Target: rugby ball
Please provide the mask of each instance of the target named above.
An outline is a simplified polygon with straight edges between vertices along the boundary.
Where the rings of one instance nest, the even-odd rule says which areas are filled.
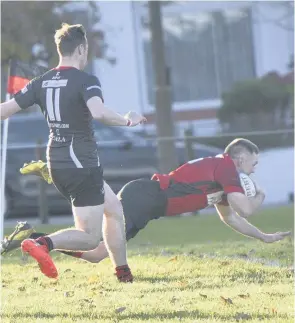
[[[252,180],[249,176],[243,173],[239,173],[241,185],[243,189],[246,196],[249,197],[254,197],[256,194],[256,190],[255,185]]]

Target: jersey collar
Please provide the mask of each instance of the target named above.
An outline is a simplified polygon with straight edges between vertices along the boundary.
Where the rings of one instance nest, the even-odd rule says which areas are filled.
[[[53,69],[55,70],[64,70],[74,68],[76,67],[70,66],[58,66]]]

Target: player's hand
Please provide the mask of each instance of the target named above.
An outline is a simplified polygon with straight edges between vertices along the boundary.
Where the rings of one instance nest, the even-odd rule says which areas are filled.
[[[135,126],[139,124],[141,124],[147,121],[145,117],[138,113],[134,111],[130,111],[124,116],[126,120],[130,120],[131,122],[130,126],[134,127]]]
[[[271,234],[265,234],[263,237],[263,241],[266,243],[271,243],[282,240],[286,237],[290,236],[291,235],[291,231],[287,231],[289,232],[278,232]]]
[[[251,179],[253,182],[255,186],[256,194],[263,194],[265,197],[265,193],[264,191],[261,187],[257,182],[257,181],[252,178],[254,177],[251,177]]]

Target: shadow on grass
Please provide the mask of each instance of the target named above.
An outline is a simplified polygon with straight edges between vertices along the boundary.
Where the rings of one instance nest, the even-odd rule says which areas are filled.
[[[149,277],[141,276],[136,276],[136,282],[141,282],[154,283],[152,284],[157,283],[163,282],[168,283],[175,282],[179,281],[179,278],[175,277],[167,276]]]
[[[143,321],[149,321],[153,319],[163,320],[164,319],[183,319],[187,318],[198,319],[218,319],[222,321],[227,322],[230,320],[236,320],[239,313],[232,313],[232,315],[224,315],[220,313],[210,313],[202,312],[198,310],[192,310],[190,311],[180,311],[162,312],[150,313],[140,312],[136,313],[116,314],[101,315],[98,313],[88,311],[88,312],[78,314],[60,313],[48,313],[43,311],[35,313],[15,313],[11,315],[8,315],[4,313],[2,314],[2,318],[16,319],[39,319],[43,318],[48,319],[67,318],[71,318],[75,321],[81,322],[86,319],[97,320],[102,320],[100,319],[116,321],[115,316],[120,320],[125,319],[135,319]],[[288,319],[287,315],[279,314],[274,315],[266,314],[256,314],[258,315],[249,316],[253,319],[263,320],[267,319]]]
[[[196,280],[184,281],[183,278],[179,277],[149,277],[140,276],[136,277],[136,282],[146,282],[150,284],[156,284],[163,283],[162,287],[158,287],[152,288],[149,292],[153,293],[165,290],[165,291],[170,290],[175,290],[176,287],[179,290],[189,290],[193,289],[194,290],[197,288],[215,288],[213,289],[219,288],[217,289],[224,287],[224,284],[222,283],[219,284],[214,282],[210,283],[206,283]],[[169,284],[173,284],[174,285],[169,285]]]

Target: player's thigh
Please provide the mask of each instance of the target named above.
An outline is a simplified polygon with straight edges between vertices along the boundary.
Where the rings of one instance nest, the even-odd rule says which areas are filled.
[[[128,231],[131,238],[140,230],[144,229],[150,220],[157,218],[164,215],[165,213],[166,202],[161,200],[161,192],[158,183],[156,182],[144,179],[133,181],[125,185],[118,194],[121,201],[123,207],[126,225],[126,236]],[[135,227],[138,231],[134,230]]]
[[[89,168],[83,177],[83,172],[81,172],[82,176],[78,177],[78,181],[77,185],[74,185],[69,189],[72,202],[72,206],[76,228],[83,230],[88,233],[99,235],[101,234],[102,223],[104,210],[104,204],[105,198],[104,187],[103,174],[101,169],[99,167],[95,168]]]
[[[98,239],[101,237],[102,231],[102,226],[104,210],[104,206],[102,203],[101,205],[80,207],[74,206],[72,207],[74,218],[75,225],[76,229],[79,229],[84,231],[92,235],[97,237]]]
[[[65,179],[61,178],[64,176],[63,170],[59,169],[55,170],[56,169],[48,169],[49,171],[50,176],[52,180],[53,184],[57,190],[61,193],[66,200],[71,204],[71,198],[67,190],[64,185],[65,180],[66,182],[66,177]]]
[[[71,197],[72,207],[83,207],[103,205],[105,201],[104,185],[103,174],[101,167],[94,167],[96,168],[82,169],[78,169],[73,175],[75,176],[71,182],[67,186],[67,191]]]
[[[140,229],[136,227],[131,218],[128,216],[126,217],[125,215],[125,225],[126,241],[128,241],[136,236]]]
[[[101,167],[97,167],[93,168],[83,168],[75,169],[77,168],[54,171],[52,173],[57,185],[62,188],[66,195],[70,197],[74,218],[76,228],[89,233],[100,234],[101,232],[102,223],[104,208],[104,188],[103,173]]]

